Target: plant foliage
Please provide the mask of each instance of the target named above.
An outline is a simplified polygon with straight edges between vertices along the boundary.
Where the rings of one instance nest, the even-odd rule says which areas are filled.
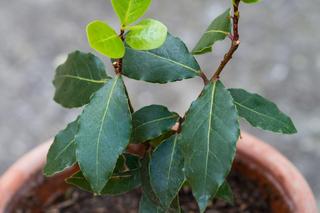
[[[63,106],[68,108],[84,106],[80,116],[57,135],[48,153],[44,174],[50,176],[77,164],[78,171],[66,180],[66,182],[97,195],[117,195],[125,193],[138,187],[143,189],[139,212],[181,212],[179,201],[179,191],[184,187],[190,187],[202,213],[206,210],[208,202],[215,198],[223,199],[229,203],[233,202],[232,190],[226,181],[236,152],[236,144],[240,134],[239,117],[244,118],[254,127],[282,134],[292,134],[297,132],[293,122],[275,104],[259,95],[248,92],[242,89],[226,89],[221,80],[220,75],[224,67],[230,60],[240,44],[238,27],[240,3],[255,3],[259,0],[232,0],[231,7],[213,20],[191,53],[181,39],[168,33],[167,27],[159,21],[149,18],[138,21],[145,13],[151,4],[151,0],[111,0],[113,7],[120,20],[119,33],[103,21],[93,21],[87,25],[87,34],[89,45],[95,50],[111,59],[116,75],[112,78],[107,75],[102,61],[92,54],[78,51],[70,53],[66,61],[57,68],[54,80],[55,92],[54,100]],[[145,106],[136,111],[133,110],[123,76],[142,81],[162,84],[200,76],[204,82],[204,87],[200,95],[191,105],[185,115],[181,117],[164,106],[158,105]],[[231,46],[217,70],[210,79],[205,76],[193,54],[203,54],[211,51],[215,43],[226,38],[231,38]],[[143,152],[139,155],[133,154],[129,146],[138,146]]]

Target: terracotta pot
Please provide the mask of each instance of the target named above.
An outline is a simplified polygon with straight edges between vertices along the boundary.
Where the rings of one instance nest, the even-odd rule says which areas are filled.
[[[304,179],[297,169],[284,157],[280,153],[270,146],[247,134],[242,133],[242,137],[238,143],[237,156],[233,168],[236,171],[259,183],[259,187],[272,193],[271,209],[275,212],[317,213],[316,202],[312,192]],[[11,167],[7,171],[0,179],[0,213],[5,212],[5,209],[11,209],[13,204],[23,193],[26,183],[30,183],[32,178],[43,168],[46,158],[46,154],[51,142],[47,142],[27,154],[21,158]],[[48,179],[45,186],[37,186],[36,189],[41,201],[46,202],[49,197],[58,190],[65,190],[67,186],[63,181],[66,176],[73,172],[69,170],[63,174]]]

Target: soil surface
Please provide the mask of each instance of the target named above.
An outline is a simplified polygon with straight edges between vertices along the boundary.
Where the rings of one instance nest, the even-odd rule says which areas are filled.
[[[52,194],[46,203],[40,202],[34,195],[36,190],[31,190],[24,198],[20,200],[14,208],[13,212],[26,213],[35,212],[59,213],[57,212],[74,213],[134,213],[138,212],[139,201],[142,192],[138,189],[123,195],[115,197],[111,197],[107,196],[103,197],[96,197],[89,193],[78,190],[78,189],[69,187],[65,192]],[[229,204],[222,200],[218,199],[210,203],[207,213],[257,213],[272,212],[270,205],[271,197],[260,191],[261,188],[255,182],[243,177],[237,175],[232,171],[228,179],[234,194],[234,205]],[[180,202],[183,212],[192,213],[198,212],[197,205],[189,188],[184,188],[180,193]],[[43,179],[39,174],[38,182]]]

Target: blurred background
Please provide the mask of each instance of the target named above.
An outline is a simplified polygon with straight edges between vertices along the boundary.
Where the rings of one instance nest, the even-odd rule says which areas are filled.
[[[85,27],[88,22],[97,19],[104,20],[116,27],[119,23],[108,0],[0,0],[0,7],[0,174],[4,172],[16,159],[29,150],[52,137],[62,129],[80,113],[80,109],[65,110],[52,100],[54,90],[52,82],[56,65],[64,62],[67,54],[76,49],[83,51],[91,51],[86,40]],[[226,68],[222,77],[226,87],[242,87],[250,91],[258,93],[276,102],[281,109],[293,118],[299,133],[292,136],[282,136],[254,129],[242,121],[242,129],[247,131],[273,145],[292,161],[304,175],[310,184],[320,204],[320,95],[319,91],[320,75],[320,55],[319,0],[309,0],[301,2],[301,0],[264,0],[259,4],[241,6],[240,34],[242,43],[232,62]],[[146,15],[160,20],[167,25],[171,33],[182,38],[191,50],[212,19],[229,7],[229,1],[221,0],[154,0],[150,10]],[[167,105],[170,109],[183,114],[202,89],[202,82],[200,78],[160,85],[126,79],[133,104],[136,109],[153,103]],[[229,45],[227,40],[215,46],[213,53],[198,57],[204,71],[209,74],[215,70]],[[107,59],[105,59],[110,74],[114,73]]]

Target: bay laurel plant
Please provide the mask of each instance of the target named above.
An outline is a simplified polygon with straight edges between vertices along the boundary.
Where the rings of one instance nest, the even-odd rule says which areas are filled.
[[[142,195],[139,208],[139,212],[180,212],[179,201],[179,192],[183,186],[190,187],[201,212],[205,211],[210,200],[216,197],[232,202],[232,193],[226,179],[235,156],[237,141],[240,135],[239,117],[244,118],[254,127],[283,134],[294,134],[296,130],[290,118],[280,111],[276,105],[259,95],[240,89],[226,89],[219,76],[240,45],[238,26],[240,15],[239,10],[240,4],[257,2],[257,0],[231,0],[230,8],[214,19],[192,51],[190,52],[182,40],[169,33],[166,26],[159,21],[149,18],[140,20],[150,5],[152,0],[111,0],[112,5],[121,23],[118,33],[105,22],[98,20],[89,23],[86,30],[89,44],[96,51],[109,58],[114,68],[114,77],[109,76],[101,59],[91,53],[77,51],[70,53],[66,61],[57,68],[53,83],[56,89],[54,99],[58,103],[67,108],[83,107],[82,113],[56,136],[48,154],[44,172],[45,176],[51,176],[73,166],[79,170],[65,181],[66,182],[97,195],[105,195],[114,196],[141,187]],[[156,105],[146,106],[136,111],[132,107],[122,76],[147,82],[163,84],[196,77],[203,78],[204,88],[185,115],[181,116],[164,106]],[[232,44],[212,77],[207,77],[201,69],[194,56],[210,52],[215,43],[228,38]],[[137,148],[141,150],[136,155],[132,150]]]

